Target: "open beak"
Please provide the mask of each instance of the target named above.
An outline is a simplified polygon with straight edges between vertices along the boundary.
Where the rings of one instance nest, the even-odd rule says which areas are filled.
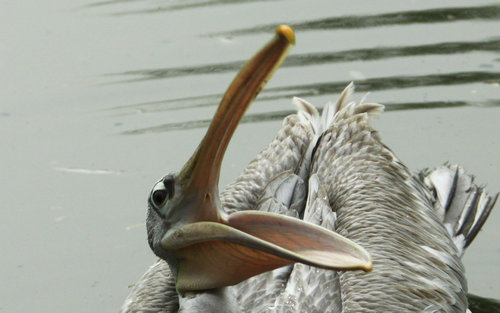
[[[177,225],[162,238],[162,245],[165,250],[172,252],[178,262],[177,289],[183,291],[211,289],[235,284],[255,275],[295,262],[299,262],[323,268],[348,270],[353,269],[371,270],[371,261],[369,255],[362,247],[335,233],[301,220],[270,213],[255,211],[238,212],[227,217],[221,212],[218,191],[218,184],[222,160],[228,144],[237,126],[248,107],[284,59],[295,39],[294,31],[289,26],[283,25],[277,28],[275,37],[246,64],[233,81],[224,95],[206,134],[195,152],[179,173],[179,183],[184,186],[184,198],[178,208],[183,216],[181,225]]]

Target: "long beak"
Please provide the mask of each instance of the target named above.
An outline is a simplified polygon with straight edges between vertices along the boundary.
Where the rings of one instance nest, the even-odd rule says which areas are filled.
[[[221,166],[224,154],[228,144],[234,132],[242,117],[252,102],[284,59],[291,46],[295,41],[295,36],[293,31],[289,26],[283,25],[276,28],[276,36],[251,59],[246,64],[232,82],[221,101],[207,132],[194,154],[185,165],[179,175],[180,179],[186,187],[185,193],[213,199],[218,196],[218,184]],[[214,219],[218,212],[207,212],[207,210],[217,210],[215,205],[199,205],[197,210],[205,210],[201,212],[191,212],[190,214],[198,214],[205,219]],[[201,220],[194,216],[191,220]]]
[[[170,229],[161,240],[162,248],[172,253],[177,274],[177,288],[180,292],[211,289],[235,284],[260,273],[296,262],[328,269],[349,270],[362,269],[368,272],[372,267],[370,256],[364,249],[353,242],[333,232],[301,220],[275,214],[256,211],[247,211],[221,216],[219,209],[218,181],[223,157],[230,139],[246,110],[280,64],[295,40],[293,30],[287,26],[277,27],[275,38],[254,56],[244,67],[236,77],[226,92],[204,138],[196,151],[180,172],[179,181],[184,189],[183,197],[177,208],[181,210],[182,221]]]

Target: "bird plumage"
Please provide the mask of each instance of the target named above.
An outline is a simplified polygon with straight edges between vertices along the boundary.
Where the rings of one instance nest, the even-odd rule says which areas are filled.
[[[302,99],[293,98],[299,112],[287,117],[274,140],[252,160],[241,175],[219,195],[218,183],[223,156],[233,133],[247,108],[284,58],[295,38],[291,27],[284,25],[277,27],[275,38],[257,53],[243,68],[228,88],[201,143],[179,173],[168,174],[155,184],[149,198],[147,219],[148,243],[159,259],[135,285],[120,312],[196,312],[219,313],[250,312],[464,312],[467,308],[467,285],[460,257],[483,225],[496,200],[490,197],[459,167],[447,166],[413,175],[391,150],[382,143],[377,132],[370,127],[369,118],[383,110],[381,104],[349,101],[354,89],[352,82],[342,93],[337,102],[327,104],[321,115],[314,106]]]
[[[467,285],[460,257],[487,217],[496,199],[488,196],[460,167],[447,165],[413,175],[381,141],[378,134],[369,124],[369,117],[382,111],[383,106],[377,104],[348,102],[354,86],[348,85],[337,102],[326,106],[321,117],[313,106],[300,99],[293,100],[298,106],[298,113],[287,117],[274,140],[252,160],[240,176],[221,193],[222,206],[228,214],[250,208],[284,214],[304,220],[338,232],[364,246],[372,254],[375,266],[372,272],[336,272],[297,263],[255,276],[234,286],[226,287],[225,291],[241,312],[385,312],[420,311],[465,312],[467,305]],[[174,281],[165,262],[159,259],[133,289],[121,312],[155,312],[163,303],[162,312],[177,312],[179,304]]]
[[[382,144],[378,135],[369,125],[367,105],[351,103],[340,106],[336,113],[332,125],[321,138],[314,156],[312,173],[317,175],[327,191],[331,208],[337,213],[336,231],[366,247],[374,259],[374,270],[370,273],[339,273],[341,287],[342,307],[344,312],[368,312],[435,311],[464,312],[467,304],[466,297],[467,288],[463,268],[457,250],[443,224],[438,218],[426,189],[411,173],[389,148]]]

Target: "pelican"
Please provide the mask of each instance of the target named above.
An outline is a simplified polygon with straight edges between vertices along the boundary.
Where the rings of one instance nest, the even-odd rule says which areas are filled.
[[[336,102],[327,104],[321,113],[305,100],[293,98],[298,112],[287,117],[273,141],[252,160],[242,174],[220,194],[218,190],[219,173],[226,148],[245,111],[279,65],[296,39],[291,27],[283,25],[277,28],[275,38],[263,48],[247,63],[229,86],[201,143],[180,172],[166,175],[155,184],[149,196],[147,221],[148,243],[159,259],[141,278],[123,304],[121,312],[425,312],[465,312],[467,308],[467,284],[460,258],[486,220],[498,196],[491,197],[459,166],[446,164],[435,169],[412,174],[387,146],[382,143],[378,134],[369,124],[370,117],[384,110],[381,104],[348,101],[355,88],[351,82]]]

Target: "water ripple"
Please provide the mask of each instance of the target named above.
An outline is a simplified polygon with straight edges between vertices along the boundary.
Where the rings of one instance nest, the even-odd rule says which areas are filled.
[[[421,102],[391,103],[385,104],[385,111],[394,111],[416,109],[425,109],[448,108],[469,106],[496,107],[500,107],[500,100],[487,100],[489,101],[479,103],[460,101],[443,101]],[[186,130],[204,128],[208,127],[211,121],[210,119],[205,119],[203,120],[195,120],[172,123],[167,123],[151,127],[137,129],[133,130],[125,131],[119,134],[126,135],[138,135],[148,133],[154,133],[181,130]],[[242,119],[241,123],[254,123],[270,121],[281,120],[287,116],[296,112],[295,110],[282,110],[262,113],[248,114]],[[317,109],[321,112],[322,112],[322,109]]]
[[[178,1],[177,4],[165,5],[160,3],[155,5],[150,9],[134,10],[118,12],[111,15],[119,16],[141,14],[152,14],[164,12],[181,10],[199,8],[216,6],[225,5],[225,6],[230,5],[246,3],[251,2],[264,2],[275,1],[273,0],[204,0],[200,1]],[[89,4],[83,7],[89,8],[134,2],[137,2],[137,0],[110,0],[108,1],[100,1]]]
[[[425,86],[445,86],[475,83],[498,84],[500,81],[500,72],[476,71],[474,72],[459,72],[413,76],[401,76],[379,77],[356,81],[356,90],[362,92],[376,91],[396,89],[414,88]],[[261,101],[283,99],[289,99],[294,96],[303,97],[307,97],[318,96],[328,94],[335,94],[341,91],[350,81],[338,81],[336,82],[330,82],[306,84],[268,88],[264,89],[255,101]],[[144,113],[149,112],[180,110],[204,107],[217,105],[224,94],[215,94],[190,97],[185,97],[113,107],[110,110],[130,109],[139,110]],[[127,115],[133,113],[126,113],[120,115]]]
[[[330,52],[313,53],[290,55],[284,62],[281,67],[295,67],[334,63],[345,62],[359,61],[380,60],[398,57],[431,55],[449,55],[481,51],[494,52],[500,52],[500,38],[488,39],[490,40],[478,41],[448,42],[422,45],[389,47],[381,47],[362,49],[358,49]],[[119,73],[105,74],[108,76],[139,76],[138,78],[120,81],[115,83],[134,82],[194,75],[213,74],[231,72],[235,72],[243,66],[245,61],[239,61],[209,64],[204,65],[157,69],[148,69],[129,71]]]
[[[372,15],[362,15],[339,17],[333,17],[297,23],[290,22],[289,25],[297,31],[306,31],[336,29],[351,29],[368,28],[391,25],[418,24],[443,23],[474,20],[496,20],[500,19],[500,4],[483,6],[471,7],[438,8],[423,10],[405,11]],[[278,24],[268,24],[254,27],[215,33],[210,33],[206,36],[234,36],[261,33],[272,33]]]

